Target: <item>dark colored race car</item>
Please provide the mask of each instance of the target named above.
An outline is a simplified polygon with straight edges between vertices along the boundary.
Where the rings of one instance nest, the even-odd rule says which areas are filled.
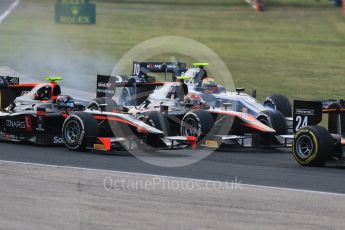
[[[275,129],[281,129],[276,125],[269,122],[278,119],[278,117],[285,116],[280,122],[285,124],[288,128],[288,134],[292,134],[292,111],[290,101],[286,96],[279,94],[274,94],[266,97],[265,101],[261,103],[256,100],[256,93],[255,89],[252,96],[245,93],[243,88],[239,88],[234,92],[226,90],[224,86],[218,84],[216,80],[209,76],[205,67],[209,63],[194,63],[195,68],[187,68],[185,63],[175,62],[139,62],[133,61],[133,76],[118,76],[115,80],[122,82],[133,83],[131,86],[122,88],[118,96],[120,105],[128,106],[141,105],[153,92],[156,88],[161,86],[167,82],[182,82],[188,94],[201,97],[210,107],[217,108],[222,108],[227,105],[232,111],[248,113],[252,115],[265,124]],[[164,76],[164,82],[157,81],[152,75],[159,73]],[[277,134],[286,134],[279,131]],[[141,86],[137,87],[139,82]]]
[[[293,125],[295,133],[294,137],[293,154],[298,163],[305,166],[321,166],[328,163],[340,163],[344,164],[343,148],[345,144],[345,102],[341,100],[313,101],[306,101],[294,100],[294,108]],[[328,121],[322,124],[323,114],[328,115]]]
[[[19,78],[13,78],[1,77],[2,81],[0,91],[1,99],[7,98],[7,92],[10,98],[15,93],[21,95],[13,100],[10,104],[7,100],[3,105],[9,104],[6,108],[2,108],[0,114],[0,139],[15,142],[28,142],[40,145],[63,145],[72,150],[78,150],[93,149],[107,151],[117,148],[134,149],[142,149],[163,148],[170,144],[172,140],[166,139],[162,131],[150,126],[130,115],[126,114],[108,112],[85,110],[84,106],[74,101],[70,96],[64,95],[59,95],[61,91],[59,85],[55,82],[61,78],[47,78],[52,82],[46,83],[19,85]],[[175,137],[176,141],[182,143],[191,142],[191,139]],[[24,93],[24,90],[29,90]]]
[[[239,88],[234,92],[227,91],[224,86],[218,84],[216,80],[209,76],[205,68],[209,63],[194,63],[194,68],[187,68],[185,63],[175,62],[134,62],[133,64],[133,76],[137,76],[137,78],[144,79],[148,83],[154,83],[156,79],[150,75],[157,73],[164,73],[164,82],[167,82],[168,76],[173,82],[177,81],[177,76],[184,76],[185,80],[184,81],[188,87],[189,92],[200,96],[211,105],[214,107],[222,107],[222,103],[231,103],[231,109],[235,111],[242,112],[244,108],[249,113],[256,117],[261,112],[270,109],[278,110],[287,118],[292,117],[292,111],[290,102],[286,96],[278,94],[274,94],[266,97],[265,101],[261,105],[255,98],[257,93],[254,91],[252,96],[245,94],[243,88]],[[136,95],[133,88],[123,88],[120,94],[120,104],[134,105],[136,101],[139,104],[145,100],[145,94],[139,94],[144,90],[137,89]]]
[[[99,75],[97,78],[97,98],[90,102],[89,108],[95,110],[99,110],[100,104],[104,103],[110,105],[107,110],[111,111],[116,110],[136,117],[156,128],[163,131],[169,136],[194,136],[197,140],[200,146],[204,146],[217,148],[223,145],[261,147],[282,147],[288,145],[288,140],[292,138],[287,133],[287,128],[284,117],[279,113],[269,110],[262,114],[263,119],[269,117],[264,124],[251,114],[242,112],[232,111],[226,104],[221,108],[212,108],[202,101],[200,97],[193,98],[188,98],[188,103],[185,99],[188,88],[181,82],[151,82],[144,78],[127,76],[126,77],[116,76],[107,76]],[[117,87],[132,88],[143,93],[149,93],[144,102],[137,106],[117,106],[115,101],[111,99],[115,94]]]
[[[60,86],[55,82],[62,79],[58,77],[49,77],[45,79],[50,82],[40,83],[32,83],[20,84],[18,77],[0,76],[0,109],[7,108],[11,104],[12,104],[15,99],[19,100],[23,99],[23,102],[31,100],[32,101],[39,101],[56,100],[57,96],[61,95],[61,90]],[[27,97],[27,94],[30,94],[30,97]]]

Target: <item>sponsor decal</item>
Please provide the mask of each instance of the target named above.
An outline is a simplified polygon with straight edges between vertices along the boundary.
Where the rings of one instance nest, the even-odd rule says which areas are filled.
[[[45,131],[44,124],[43,125],[44,120],[43,122],[43,117],[42,116],[38,116],[37,128],[35,129],[38,131]]]
[[[104,145],[102,144],[94,144],[93,148],[95,149],[93,150],[106,151],[106,149]]]
[[[112,85],[112,83],[102,82],[98,82],[97,85],[99,87],[106,88],[110,88]]]
[[[116,91],[114,90],[116,90],[115,86],[116,78],[110,76],[98,75],[97,76],[97,87],[96,91],[97,93],[97,97],[113,97]]]
[[[26,115],[25,118],[26,127],[26,131],[32,131],[33,129],[30,116],[28,115]]]
[[[54,136],[53,141],[54,144],[63,144],[64,142],[62,138],[57,136]]]
[[[314,116],[315,112],[315,110],[311,109],[299,109],[297,108],[295,112],[296,115],[301,115],[310,116]]]
[[[14,85],[18,85],[19,83],[19,78],[17,77],[9,77],[9,80],[10,84]]]
[[[82,24],[95,24],[96,22],[96,8],[95,4],[91,4],[89,0],[60,0],[56,3],[55,8],[55,19],[56,23]]]
[[[30,91],[22,91],[21,94],[21,96],[28,94]]]
[[[115,90],[103,89],[97,89],[97,93],[108,94],[115,94]]]
[[[2,76],[0,76],[0,85],[18,85],[19,83],[19,79],[18,77],[14,77],[6,76],[8,77]]]
[[[25,129],[26,127],[26,126],[25,122],[21,121],[10,120],[6,120],[6,126],[12,128],[16,128]]]
[[[219,145],[217,141],[213,140],[207,140],[206,139],[205,144],[207,147],[215,148],[219,148]]]
[[[10,134],[4,132],[0,132],[0,135],[3,139],[8,140],[20,140],[24,138],[21,138],[18,136]]]
[[[148,64],[147,67],[149,69],[156,69],[161,70],[163,66],[162,64]],[[166,68],[169,69],[175,69],[179,67],[175,64],[166,64]]]

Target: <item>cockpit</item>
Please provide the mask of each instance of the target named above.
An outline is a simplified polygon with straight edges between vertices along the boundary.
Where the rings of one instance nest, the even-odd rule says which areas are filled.
[[[34,87],[31,91],[17,98],[17,101],[23,101],[27,100],[29,101],[33,100],[38,101],[43,101],[48,100],[55,99],[61,94],[61,90],[60,86],[56,84],[44,83],[43,84],[39,84]]]
[[[174,106],[178,106],[178,104],[182,103],[184,99],[185,94],[182,86],[181,83],[177,82],[169,82],[158,88],[151,94],[150,95],[144,103],[143,102],[144,107],[158,107],[163,104],[165,105]]]

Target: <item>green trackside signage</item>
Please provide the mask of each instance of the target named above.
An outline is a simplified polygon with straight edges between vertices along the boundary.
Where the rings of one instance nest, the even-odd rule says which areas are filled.
[[[90,0],[58,0],[56,4],[55,5],[55,22],[58,23],[81,24],[95,24],[96,22],[96,8],[95,4],[91,3],[90,4]]]

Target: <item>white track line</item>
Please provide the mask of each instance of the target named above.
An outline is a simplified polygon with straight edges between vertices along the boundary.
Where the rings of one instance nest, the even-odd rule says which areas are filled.
[[[5,12],[1,15],[0,16],[0,24],[11,14],[13,10],[17,7],[21,0],[17,0],[13,2]]]
[[[33,163],[10,161],[0,160],[0,163],[18,164],[22,165],[26,165],[46,167],[69,169],[79,170],[94,171],[102,172],[115,173],[130,175],[146,176],[153,177],[159,177],[168,179],[181,180],[186,180],[198,182],[213,183],[211,182],[224,183],[228,183],[226,182],[220,181],[216,181],[200,179],[186,178],[180,177],[168,176],[152,174],[140,173],[121,171],[105,170],[79,167],[69,166],[62,166],[45,164]],[[318,191],[312,190],[297,189],[281,187],[269,186],[258,185],[250,184],[246,184],[240,183],[240,186],[252,188],[271,189],[283,191],[299,192],[316,194],[323,195],[329,195],[345,197],[345,194],[341,193],[329,192]]]

